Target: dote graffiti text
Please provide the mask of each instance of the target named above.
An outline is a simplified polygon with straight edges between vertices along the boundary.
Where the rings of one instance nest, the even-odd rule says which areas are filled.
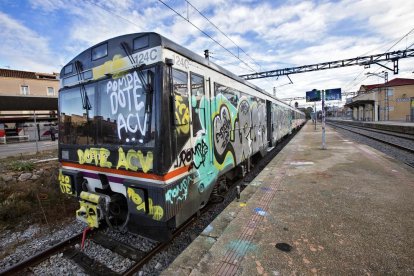
[[[147,212],[145,204],[145,202],[139,194],[135,192],[136,191],[132,188],[128,188],[127,191],[128,198],[133,202],[136,206],[137,211],[142,212]],[[153,205],[153,201],[150,197],[149,199],[149,206],[148,215],[153,216],[151,217],[155,220],[161,220],[164,214],[164,211],[162,207],[158,205]]]
[[[140,169],[145,173],[152,169],[153,165],[153,153],[150,151],[145,154],[140,150],[136,151],[132,149],[128,150],[125,154],[125,152],[121,146],[118,150],[118,159],[116,163],[116,169],[125,168],[126,170],[137,171]],[[110,150],[103,148],[90,148],[85,150],[79,149],[77,151],[79,164],[91,164],[102,167],[111,168],[112,164],[108,159],[110,155]]]
[[[84,150],[78,149],[77,152],[79,160],[79,164],[94,164],[97,166],[110,168],[113,164],[107,160],[110,154],[110,150],[103,148],[89,148],[91,149],[86,149]]]
[[[143,136],[146,134],[146,128],[147,114],[144,107],[145,96],[142,92],[142,85],[137,72],[133,72],[125,75],[116,80],[108,81],[106,87],[106,92],[110,99],[111,114],[116,117],[118,138],[122,139],[122,133],[130,134],[134,134],[138,132]]]

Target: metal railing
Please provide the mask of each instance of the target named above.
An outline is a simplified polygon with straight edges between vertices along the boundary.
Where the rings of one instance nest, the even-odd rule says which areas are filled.
[[[10,140],[14,142],[18,142],[29,141],[29,135],[21,135],[17,136],[6,136],[0,137],[0,143],[5,144],[7,144],[7,140]]]

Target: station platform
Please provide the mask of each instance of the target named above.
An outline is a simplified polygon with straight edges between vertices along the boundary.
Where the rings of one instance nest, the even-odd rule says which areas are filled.
[[[348,140],[328,126],[326,132],[327,150],[321,150],[321,129],[319,124],[315,132],[313,124],[309,121],[290,142],[243,191],[239,202],[234,201],[217,217],[161,275],[278,275],[299,274],[348,275],[395,274],[414,275],[414,199],[414,169],[385,155],[372,148]]]
[[[339,122],[347,124],[365,127],[373,128],[381,130],[385,130],[403,133],[408,134],[413,134],[414,136],[414,122],[391,121],[364,121],[344,120],[331,118],[327,118],[327,121]]]

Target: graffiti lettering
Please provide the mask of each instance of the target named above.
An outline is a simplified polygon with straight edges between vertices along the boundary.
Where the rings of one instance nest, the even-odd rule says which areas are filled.
[[[177,203],[181,201],[185,201],[187,199],[188,193],[188,189],[191,179],[189,176],[188,177],[184,179],[181,183],[176,186],[175,187],[168,190],[167,191],[165,195],[166,202],[168,202],[172,204],[174,204],[174,200]]]
[[[145,202],[138,193],[135,192],[134,189],[128,187],[127,192],[128,197],[136,206],[137,211],[144,212],[148,211],[146,209]],[[161,220],[164,214],[164,211],[162,207],[158,205],[153,205],[153,201],[150,197],[149,199],[149,206],[148,215],[153,216],[151,217],[155,220]]]
[[[104,76],[108,73],[121,70],[126,67],[128,63],[129,63],[127,59],[123,59],[120,55],[114,55],[112,60],[106,62],[102,65],[96,67],[92,69],[93,75],[93,79],[98,79]]]
[[[79,163],[80,164],[90,164],[94,163],[97,166],[111,168],[112,164],[112,163],[107,160],[110,154],[110,150],[103,148],[92,148],[88,149],[83,150],[79,149],[77,151]]]
[[[194,148],[186,149],[182,150],[180,154],[178,159],[179,163],[175,165],[175,167],[179,167],[189,165],[193,159],[195,154],[198,158],[192,164],[197,170],[200,166],[205,164],[206,156],[208,151],[208,147],[204,140],[199,141]]]
[[[70,177],[66,175],[63,175],[62,170],[60,170],[59,173],[58,179],[60,186],[61,191],[62,193],[73,194],[73,193],[70,181]]]
[[[110,106],[112,115],[117,115],[117,124],[118,138],[122,140],[122,132],[134,134],[139,131],[142,136],[146,134],[146,129],[147,113],[145,113],[144,105],[145,97],[142,93],[142,85],[137,72],[127,74],[119,78],[112,81],[108,81],[106,87],[106,92],[110,99]]]
[[[182,96],[178,94],[175,94],[175,118],[177,125],[177,130],[178,134],[188,134],[189,132],[190,127],[189,122],[190,122],[189,109],[188,105],[184,102],[184,100]]]
[[[195,148],[194,153],[196,157],[194,163],[193,163],[195,168],[198,169],[203,165],[204,166],[208,151],[208,147],[204,140],[201,140],[201,142],[196,144]],[[198,157],[200,158],[197,158]]]
[[[220,115],[215,116],[214,120],[214,124],[215,136],[214,142],[217,150],[220,154],[223,153],[226,147],[230,140],[231,123],[230,118],[230,113],[227,107],[223,105],[220,111]]]
[[[179,164],[176,164],[176,167],[179,167],[184,166],[190,164],[190,163],[193,158],[193,150],[191,149],[185,149],[181,151],[179,155]]]
[[[118,169],[122,167],[123,167],[127,170],[137,171],[140,167],[144,173],[148,172],[152,168],[153,164],[153,153],[149,151],[144,158],[144,155],[140,150],[136,151],[132,149],[128,150],[126,156],[124,150],[120,147],[118,151],[119,154],[117,166],[116,168]]]

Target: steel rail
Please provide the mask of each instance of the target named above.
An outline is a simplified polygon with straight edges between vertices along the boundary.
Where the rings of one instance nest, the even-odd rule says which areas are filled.
[[[383,130],[369,127],[365,127],[357,125],[349,124],[345,122],[337,121],[327,121],[335,124],[337,124],[349,126],[354,128],[366,130],[379,133],[386,135],[389,135],[403,139],[410,140],[414,141],[414,135],[401,132],[399,132],[388,130]]]
[[[351,130],[347,128],[331,122],[328,122],[328,124],[333,126],[336,127],[341,128],[346,130],[357,134],[371,139],[394,147],[402,150],[407,152],[414,153],[414,149],[402,146],[388,141],[385,141],[381,139],[355,131]],[[366,131],[371,131],[370,129],[366,129]],[[391,136],[393,135],[389,134],[387,134]],[[396,137],[398,137],[397,135]]]
[[[26,268],[34,266],[42,262],[52,255],[66,247],[81,240],[83,232],[81,232],[69,238],[43,251],[42,251],[35,255],[16,264],[2,271],[0,271],[0,275],[16,275],[17,272],[21,271]]]
[[[171,238],[169,241],[163,242],[158,245],[153,249],[146,255],[142,259],[138,261],[128,269],[121,274],[124,276],[130,276],[134,274],[156,255],[169,245],[172,240],[180,234],[182,233],[182,231],[192,224],[198,215],[199,214],[195,214],[182,225],[173,233]]]

